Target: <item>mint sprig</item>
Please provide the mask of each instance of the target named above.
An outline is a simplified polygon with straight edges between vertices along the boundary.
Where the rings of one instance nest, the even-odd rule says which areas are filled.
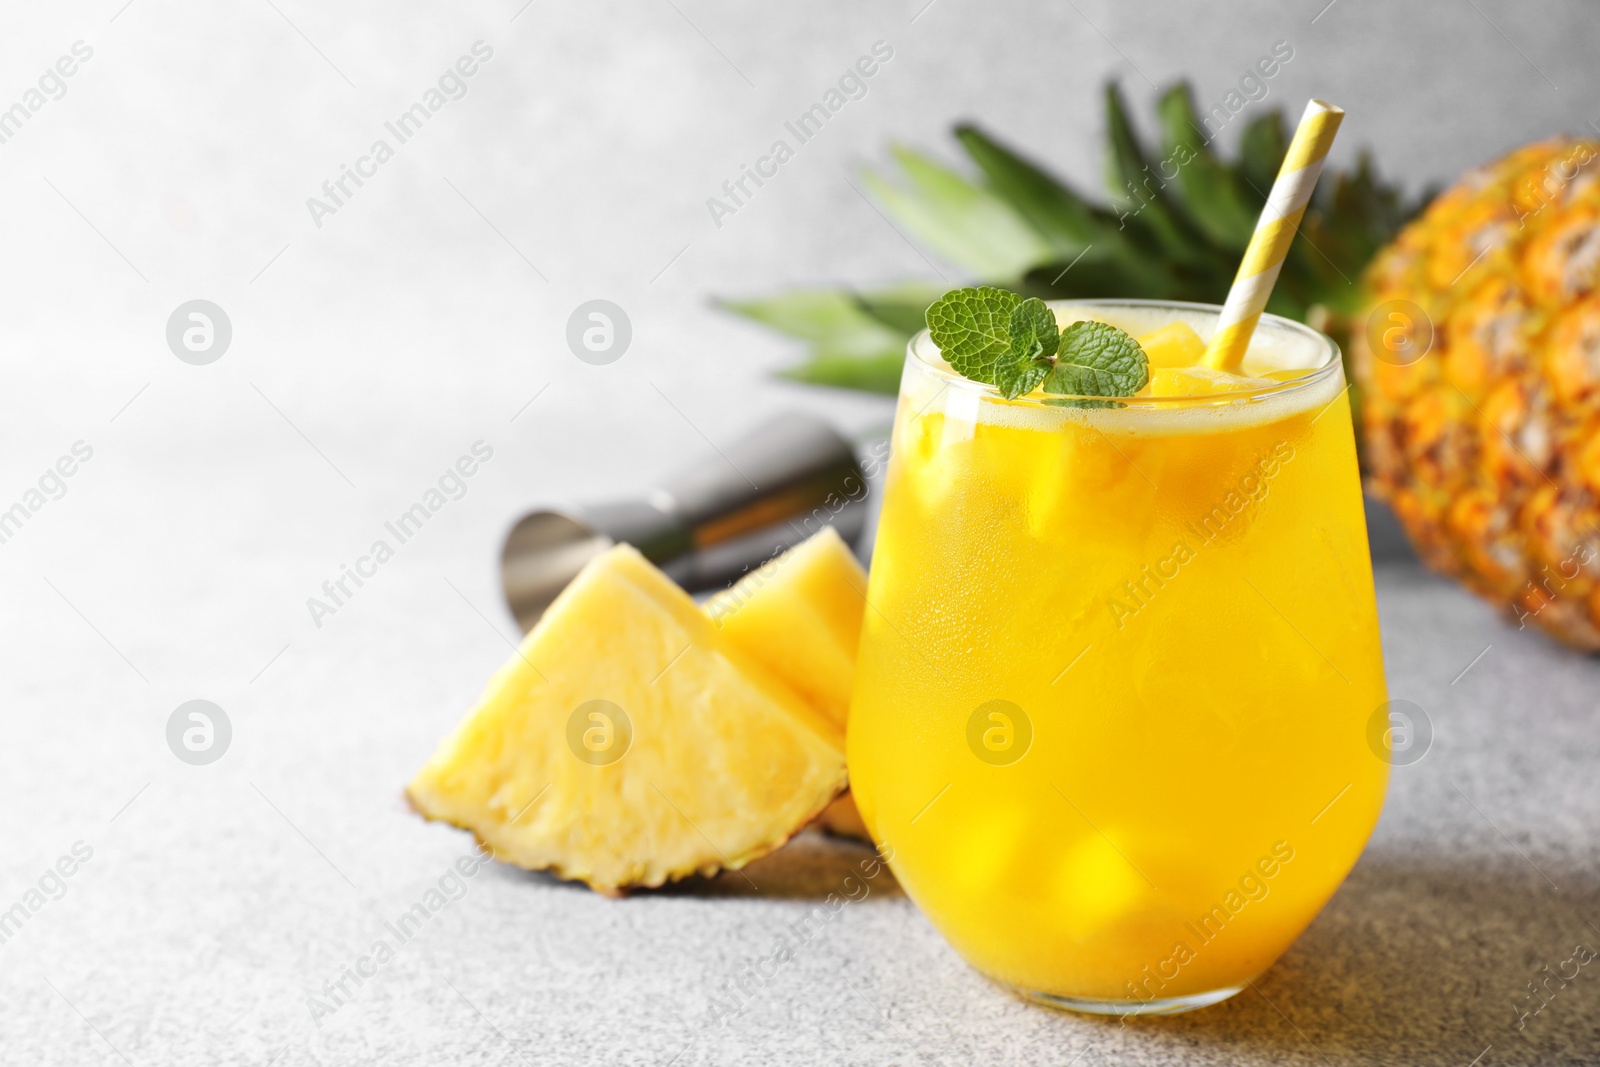
[[[930,336],[954,370],[972,380],[992,385],[1008,400],[1040,388],[1046,392],[1075,397],[1123,397],[1135,395],[1148,382],[1148,359],[1136,340],[1124,331],[1104,322],[1079,321],[1060,331],[1048,306],[1041,300],[987,286],[949,291],[926,310]]]
[[[1022,301],[1020,295],[1004,290],[985,286],[950,291],[929,307],[925,315],[932,338],[945,358],[957,372],[975,381],[994,385],[996,367],[1011,355],[1011,314]]]
[[[1046,392],[1078,396],[1117,397],[1131,396],[1144,387],[1149,378],[1147,357],[1135,338],[1109,323],[1085,320],[1071,324],[1062,335],[1055,363],[1044,383]]]

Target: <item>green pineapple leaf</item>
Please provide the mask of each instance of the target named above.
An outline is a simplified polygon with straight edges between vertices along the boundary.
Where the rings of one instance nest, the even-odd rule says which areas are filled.
[[[1163,126],[1165,152],[1161,174],[1172,173],[1172,183],[1189,219],[1215,247],[1242,252],[1248,243],[1262,203],[1247,194],[1248,190],[1231,169],[1219,162],[1211,150],[1187,84],[1179,84],[1163,94],[1157,107]]]
[[[1245,127],[1240,139],[1237,173],[1256,198],[1257,210],[1264,204],[1280,165],[1287,152],[1288,136],[1285,118],[1281,112],[1273,111],[1251,120]]]
[[[892,395],[897,391],[908,336],[867,313],[853,294],[832,290],[800,290],[765,299],[722,302],[721,307],[810,344],[811,356],[806,363],[782,372],[784,377],[808,383]]]
[[[900,167],[906,182],[900,185],[869,169],[861,175],[863,184],[899,227],[940,257],[979,277],[1011,278],[1049,255],[1049,247],[1012,204],[928,157],[898,145],[890,150]]]
[[[800,365],[781,372],[783,377],[803,383],[894,396],[898,391],[905,358],[903,348],[897,351],[864,358],[858,357],[819,355]]]
[[[1114,217],[1084,200],[1066,185],[1033,163],[1001,144],[973,125],[961,124],[953,132],[971,159],[983,172],[991,189],[1014,206],[1017,210],[1051,246],[1053,255],[1070,259],[1090,250],[1097,244],[1108,246],[1116,227]]]
[[[1198,285],[1203,275],[1188,274],[1175,265],[1155,258],[1129,257],[1091,263],[1087,258],[1076,263],[1069,261],[1045,263],[1031,269],[1022,277],[1021,290],[1048,299],[1083,299],[1112,297],[1135,298],[1206,299]]]
[[[925,309],[947,290],[946,285],[912,282],[873,292],[855,294],[853,298],[861,310],[902,337],[907,339],[925,327]]]
[[[1118,207],[1118,223],[1125,226],[1133,219],[1153,236],[1159,254],[1178,263],[1214,268],[1218,258],[1199,233],[1176,211],[1157,170],[1159,163],[1148,158],[1133,128],[1119,89],[1113,82],[1106,87],[1106,109],[1109,146],[1107,178],[1109,192]]]
[[[771,298],[722,302],[723,307],[792,337],[812,343],[820,354],[858,358],[879,355],[892,349],[904,353],[904,335],[892,329],[864,311],[850,294],[832,290],[797,290]]]

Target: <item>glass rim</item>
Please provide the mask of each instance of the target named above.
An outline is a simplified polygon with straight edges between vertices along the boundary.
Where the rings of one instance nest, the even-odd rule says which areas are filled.
[[[1289,331],[1306,339],[1318,348],[1323,362],[1298,377],[1275,382],[1270,386],[1224,393],[1117,397],[1112,402],[1117,407],[1147,410],[1167,408],[1194,408],[1281,397],[1319,386],[1336,373],[1342,373],[1343,362],[1340,347],[1330,336],[1305,324],[1281,316],[1262,313],[1259,324]],[[1059,401],[1097,401],[1104,404],[1108,398],[1062,394],[1028,395],[1006,400],[993,385],[971,380],[950,367],[934,344],[926,327],[912,336],[907,343],[907,358],[928,373],[943,379],[945,385],[978,395],[989,402],[1060,408]],[[1141,308],[1182,310],[1221,315],[1222,305],[1197,302],[1136,298],[1084,298],[1044,301],[1053,311],[1062,308]],[[937,357],[937,363],[928,358],[928,352]]]

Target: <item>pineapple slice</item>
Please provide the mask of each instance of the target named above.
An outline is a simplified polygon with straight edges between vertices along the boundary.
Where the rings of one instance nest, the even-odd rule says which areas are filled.
[[[1157,367],[1150,372],[1149,395],[1178,397],[1210,395],[1271,387],[1278,384],[1274,379],[1250,377],[1202,367]]]
[[[760,663],[843,730],[853,690],[856,656],[864,610],[867,576],[842,538],[831,526],[762,566],[707,602],[704,608],[724,637]]]
[[[836,530],[829,527],[743,578],[735,586],[711,599],[704,607],[725,638],[764,666],[843,730],[845,726],[854,684],[856,656],[865,605],[866,574]],[[822,828],[836,834],[866,840],[870,837],[848,793],[834,801],[817,821]]]
[[[1207,347],[1196,332],[1186,323],[1177,321],[1135,339],[1145,352],[1151,368],[1186,368],[1199,364]]]
[[[842,730],[725,638],[685,593],[629,546],[618,545],[591,562],[555,601],[455,732],[444,740],[407,789],[422,815],[470,830],[500,859],[530,869],[547,869],[606,893],[740,867],[780,846],[834,799],[845,784]]]

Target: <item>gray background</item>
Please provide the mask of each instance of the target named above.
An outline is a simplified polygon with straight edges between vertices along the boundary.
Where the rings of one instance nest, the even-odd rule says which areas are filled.
[[[1374,147],[1386,173],[1417,187],[1532,138],[1600,118],[1590,3],[1051,3],[740,4],[685,0],[574,4],[110,0],[8,6],[0,21],[0,107],[81,38],[95,56],[0,152],[5,389],[0,397],[0,507],[8,506],[79,439],[94,456],[1,550],[0,908],[14,902],[79,839],[94,856],[0,953],[0,1061],[31,1064],[596,1063],[1470,1063],[1600,1061],[1600,973],[1588,967],[1519,1033],[1510,1006],[1528,981],[1599,938],[1595,665],[1521,632],[1445,582],[1385,564],[1378,579],[1393,693],[1428,708],[1438,736],[1426,760],[1397,772],[1383,823],[1349,884],[1258,990],[1195,1016],[1123,1027],[1031,1009],[996,991],[962,965],[885,878],[839,916],[725,1026],[708,1023],[711,998],[866,854],[807,838],[739,877],[619,903],[507,869],[491,869],[334,1017],[314,1027],[304,997],[341,972],[466,849],[464,837],[409,816],[398,790],[508,652],[492,566],[503,527],[526,504],[640,489],[784,406],[825,412],[854,432],[886,422],[884,401],[796,388],[770,378],[796,350],[709,307],[708,299],[816,282],[883,283],[934,269],[851,187],[852,168],[897,138],[948,152],[948,123],[973,116],[1087,185],[1099,174],[1099,83],[1117,76],[1141,108],[1171,79],[1188,73],[1208,106],[1280,38],[1297,50],[1268,97],[1295,112],[1314,93],[1350,110],[1334,156]],[[715,228],[703,203],[880,38],[896,56],[736,217]],[[304,203],[479,38],[495,57],[344,209],[314,228]],[[306,600],[481,438],[495,457],[346,607],[314,627]],[[593,297],[617,301],[633,318],[633,348],[610,367],[584,365],[564,347],[566,316]],[[163,341],[168,314],[194,297],[217,301],[233,319],[233,347],[210,367],[181,364]],[[233,748],[210,767],[181,764],[163,738],[173,708],[200,697],[231,715]]]

